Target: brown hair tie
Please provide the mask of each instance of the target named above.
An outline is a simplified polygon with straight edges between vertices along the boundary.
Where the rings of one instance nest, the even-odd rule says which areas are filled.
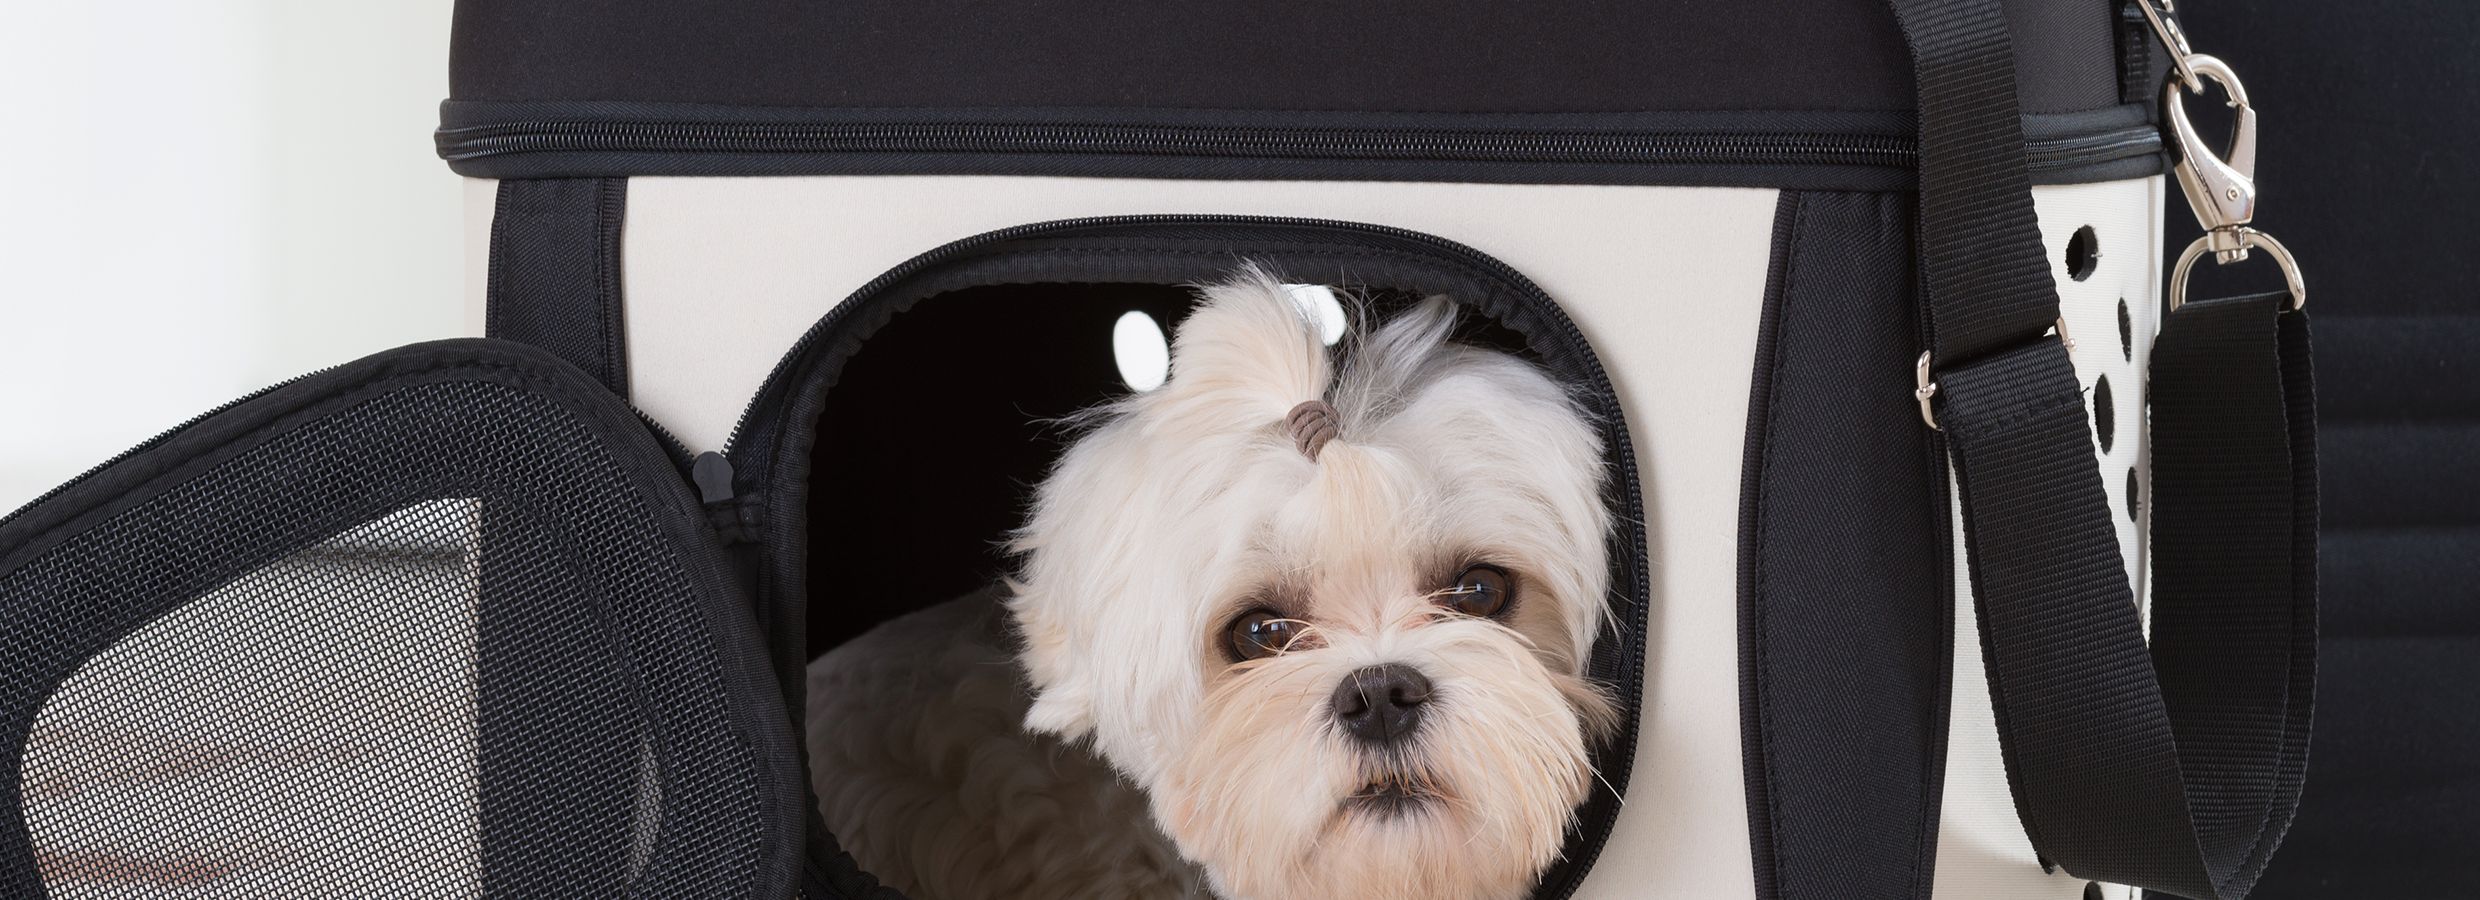
[[[1337,411],[1323,400],[1309,400],[1301,403],[1292,408],[1285,418],[1285,423],[1297,449],[1314,462],[1325,445],[1339,435],[1340,421]]]

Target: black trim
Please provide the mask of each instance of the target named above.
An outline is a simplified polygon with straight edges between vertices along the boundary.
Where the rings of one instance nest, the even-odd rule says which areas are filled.
[[[1757,898],[1929,896],[1946,734],[1952,616],[1949,520],[1942,459],[1917,422],[1906,383],[1920,328],[1911,291],[1909,204],[1896,195],[1786,192],[1780,201],[1749,409],[1739,528],[1740,706],[1743,766]]]
[[[1803,192],[1783,191],[1777,200],[1745,431],[1737,546],[1738,611],[1737,628],[1741,750],[1755,894],[1758,900],[1776,900],[1781,896],[1777,872],[1770,754],[1766,751],[1764,705],[1770,689],[1765,660],[1765,635],[1753,586],[1758,582],[1761,505],[1758,499],[1763,481],[1764,451],[1760,437],[1771,414],[1769,399],[1778,352],[1782,298],[1786,275],[1797,234]]]
[[[436,147],[458,173],[475,177],[520,178],[650,175],[819,175],[966,174],[1113,177],[1643,184],[1893,190],[1910,187],[1916,155],[1911,117],[1898,112],[1718,111],[1643,113],[1450,114],[1138,109],[905,109],[767,108],[608,102],[449,102],[443,103]],[[2026,117],[2035,169],[2048,184],[2116,180],[2162,173],[2161,142],[2143,106]]]
[[[625,220],[626,178],[505,179],[499,183],[491,231],[487,283],[486,336],[542,347],[592,376],[615,394],[625,398],[629,392],[621,277],[621,238]]]
[[[1555,378],[1580,387],[1588,411],[1599,422],[1612,477],[1608,500],[1614,512],[1611,632],[1596,643],[1587,674],[1609,686],[1623,703],[1623,718],[1612,739],[1593,749],[1606,788],[1588,798],[1561,861],[1545,874],[1539,900],[1557,900],[1572,893],[1601,851],[1617,816],[1636,748],[1650,579],[1642,491],[1622,407],[1593,350],[1555,302],[1514,269],[1468,247],[1416,232],[1355,223],[1245,217],[1152,216],[1043,223],[976,236],[922,254],[855,292],[802,337],[764,384],[728,444],[741,495],[763,505],[766,536],[759,591],[787,695],[798,698],[805,659],[808,465],[817,418],[842,366],[879,327],[923,299],[966,287],[1038,282],[1181,284],[1224,276],[1239,258],[1258,260],[1282,277],[1306,282],[1376,285],[1450,295],[1520,334]]]

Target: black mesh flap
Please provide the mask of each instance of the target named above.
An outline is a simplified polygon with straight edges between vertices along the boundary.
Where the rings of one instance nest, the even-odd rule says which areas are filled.
[[[470,340],[406,348],[289,385],[193,424],[0,525],[0,735],[12,743],[0,768],[0,893],[10,897],[170,898],[392,896],[459,897],[787,896],[799,787],[788,727],[747,615],[668,460],[627,409],[571,368],[524,349]]]

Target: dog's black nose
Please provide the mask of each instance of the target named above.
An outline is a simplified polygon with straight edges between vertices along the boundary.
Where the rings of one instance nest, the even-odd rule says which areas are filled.
[[[1332,703],[1333,713],[1346,732],[1362,740],[1382,745],[1405,739],[1417,728],[1423,706],[1432,697],[1432,682],[1416,668],[1401,664],[1388,664],[1363,668],[1344,679],[1333,694]]]

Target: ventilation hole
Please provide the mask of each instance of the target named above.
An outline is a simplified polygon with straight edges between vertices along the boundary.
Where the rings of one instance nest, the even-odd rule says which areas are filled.
[[[1324,285],[1302,284],[1284,284],[1284,288],[1297,306],[1317,324],[1321,341],[1328,346],[1334,346],[1341,340],[1347,325],[1346,313],[1334,290]]]
[[[2103,453],[2111,452],[2114,442],[2114,415],[2112,391],[2107,376],[2103,374],[2097,381],[2093,390],[2092,402],[2095,434]]]
[[[1169,373],[1169,349],[1167,339],[1161,326],[1152,316],[1142,311],[1133,310],[1125,313],[1115,322],[1112,333],[1112,347],[1118,371],[1124,383],[1135,391],[1149,391],[1163,384]]]
[[[2132,335],[2133,327],[2130,309],[2125,298],[2121,297],[2118,302],[2118,319],[2119,333],[2122,343],[2122,351],[2127,361],[2132,362]]]
[[[2103,900],[2104,894],[2100,885],[2096,882],[2087,882],[2082,893],[2083,900]]]
[[[2080,282],[2089,278],[2093,273],[2101,256],[2094,230],[2091,226],[2082,226],[2072,235],[2066,247],[2064,260],[2069,276],[2074,280]]]
[[[2127,471],[2125,495],[2126,510],[2131,522],[2140,521],[2140,515],[2141,503],[2139,495],[2141,481],[2136,470],[2132,467]]]

